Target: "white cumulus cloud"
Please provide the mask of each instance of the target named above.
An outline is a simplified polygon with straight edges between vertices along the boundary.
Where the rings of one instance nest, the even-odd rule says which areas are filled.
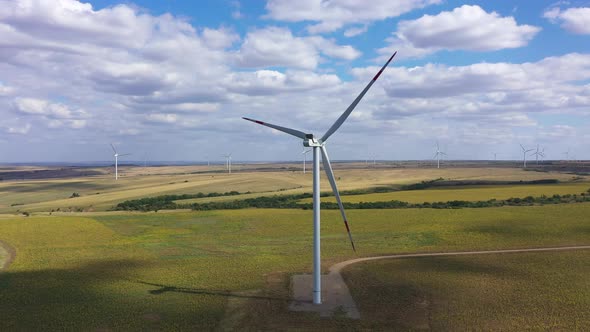
[[[294,36],[289,29],[277,27],[266,27],[268,28],[254,30],[248,33],[237,55],[239,65],[246,67],[260,67],[283,66],[295,67],[305,69],[315,69],[321,61],[321,54],[329,57],[350,60],[354,59],[360,56],[360,52],[351,46],[347,45],[338,45],[335,41],[318,36],[300,37]]]
[[[590,34],[590,7],[569,8],[562,10],[556,6],[545,11],[543,16],[554,23],[559,23],[562,28],[572,33],[579,34]]]
[[[308,0],[297,1],[285,0],[268,0],[266,7],[268,12],[267,17],[277,20],[291,22],[301,22],[305,21],[314,22],[318,22],[307,27],[309,33],[321,33],[335,31],[349,24],[368,23],[399,16],[412,10],[425,7],[429,5],[441,3],[441,0],[398,0],[394,1],[388,0],[356,1],[352,0],[342,1]]]
[[[425,15],[415,20],[408,20],[399,22],[394,36],[388,39],[390,45],[380,50],[381,54],[389,54],[392,49],[400,49],[401,57],[419,57],[441,50],[491,51],[509,48],[516,48],[525,46],[542,28],[529,25],[518,25],[514,17],[502,17],[496,12],[489,13],[476,5],[464,5],[451,11],[443,12],[436,15]]]

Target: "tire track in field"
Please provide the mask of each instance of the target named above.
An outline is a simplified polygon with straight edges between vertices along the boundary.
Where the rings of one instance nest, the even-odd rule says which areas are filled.
[[[14,260],[16,256],[16,252],[14,248],[13,248],[5,242],[4,243],[1,239],[0,242],[0,250],[4,250],[7,254],[7,256],[4,261],[5,262],[0,262],[0,272],[7,269]]]

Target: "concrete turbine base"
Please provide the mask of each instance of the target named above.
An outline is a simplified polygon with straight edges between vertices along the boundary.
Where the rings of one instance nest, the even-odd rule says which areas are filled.
[[[321,317],[330,317],[336,315],[340,315],[352,319],[360,319],[360,314],[346,284],[339,273],[332,272],[327,275],[321,275],[323,288],[322,289],[322,304],[313,304],[312,298],[313,284],[313,276],[308,274],[304,275],[295,275],[292,277],[291,284],[293,292],[293,300],[289,307],[290,311],[315,312],[319,313]]]

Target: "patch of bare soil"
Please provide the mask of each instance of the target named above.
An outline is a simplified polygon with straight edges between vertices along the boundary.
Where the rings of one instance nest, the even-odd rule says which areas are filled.
[[[6,243],[0,240],[0,271],[7,269],[11,263],[12,263],[16,256],[16,251],[10,246]]]

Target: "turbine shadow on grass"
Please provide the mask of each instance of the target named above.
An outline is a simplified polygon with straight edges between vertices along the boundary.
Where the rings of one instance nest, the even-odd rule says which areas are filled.
[[[292,298],[271,296],[242,294],[235,292],[227,290],[216,290],[193,288],[183,287],[179,287],[154,283],[147,282],[139,280],[128,280],[136,283],[157,287],[157,289],[152,289],[147,292],[153,295],[160,295],[169,292],[184,293],[188,294],[205,295],[218,296],[240,298],[250,299],[271,300],[275,300],[288,302],[292,300]]]

